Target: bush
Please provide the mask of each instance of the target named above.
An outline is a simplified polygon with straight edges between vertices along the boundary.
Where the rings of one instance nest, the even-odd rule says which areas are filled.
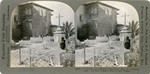
[[[54,40],[54,38],[49,36],[45,36],[47,37],[43,37],[43,42],[49,42],[49,41],[53,42]]]
[[[93,45],[97,44],[96,40],[85,40],[85,44],[88,45]]]
[[[96,37],[96,41],[101,43],[108,42],[109,41],[108,37],[104,36],[105,37]]]
[[[108,38],[112,41],[119,41],[120,40],[118,36],[111,36]]]

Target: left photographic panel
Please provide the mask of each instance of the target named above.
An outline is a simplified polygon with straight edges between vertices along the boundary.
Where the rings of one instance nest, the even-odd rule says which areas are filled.
[[[11,18],[11,31],[10,29],[11,35],[10,37],[11,41],[10,60],[11,67],[74,67],[75,65],[75,33],[74,16],[74,12],[71,7],[66,4],[61,2],[49,1],[29,1],[31,2],[26,2],[21,4],[16,7],[12,13]]]

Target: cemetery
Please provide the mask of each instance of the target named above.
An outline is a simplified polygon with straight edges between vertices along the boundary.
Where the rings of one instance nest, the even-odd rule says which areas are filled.
[[[79,8],[76,15],[77,29],[77,41],[75,57],[76,63],[75,63],[77,67],[137,67],[139,62],[139,45],[139,32],[138,21],[133,21],[129,20],[128,23],[127,22],[128,17],[132,16],[125,13],[125,12],[121,15],[120,19],[123,19],[123,24],[119,24],[118,17],[119,16],[118,12],[121,11],[118,6],[117,8],[113,6],[109,5],[106,4],[99,1],[92,1],[94,2],[90,2],[86,3],[79,7]]]
[[[51,21],[53,16],[52,13],[58,13],[56,12],[57,10],[55,9],[53,10],[49,8],[44,6],[37,3],[31,2],[26,2],[17,6],[14,11],[12,18],[12,31],[11,50],[11,67],[71,67],[75,66],[75,39],[73,22],[63,21],[63,23],[61,22],[61,18],[66,16],[62,16],[60,12],[57,17],[54,18],[58,18],[58,23],[56,26],[52,25],[53,21]],[[64,45],[65,45],[64,49],[60,48],[62,47],[61,43],[63,42],[62,39],[63,37],[64,39]]]
[[[126,20],[128,15],[125,13],[124,17],[125,23],[123,24],[118,24],[117,21],[117,11],[119,11],[119,9],[109,5],[96,1],[92,2],[90,2],[82,5],[81,7],[81,11],[77,12],[77,14],[73,15],[77,17],[76,18],[75,24],[72,22],[65,21],[61,22],[61,18],[65,17],[60,14],[56,17],[54,18],[58,18],[58,24],[56,25],[52,25],[51,18],[53,16],[51,13],[56,11],[37,4],[31,3],[23,4],[19,5],[17,10],[14,11],[16,12],[13,17],[12,36],[11,45],[11,49],[10,53],[11,57],[11,67],[138,67],[139,65],[139,31],[138,22],[133,21],[129,22],[129,25],[127,25]],[[33,11],[30,11],[32,7]],[[22,14],[24,15],[19,15]]]
[[[12,61],[11,60],[12,66],[13,68],[13,65],[19,67],[43,67],[58,66],[59,63],[58,62],[60,58],[58,57],[61,52],[65,52],[59,48],[59,44],[55,42],[52,41],[52,38],[47,36],[48,37],[44,37],[43,39],[40,37],[31,38],[31,40],[26,41],[22,40],[19,42],[20,46],[24,46],[21,48],[19,48],[15,50],[11,51],[11,53],[12,55],[11,54]]]
[[[114,36],[110,36],[109,38],[106,36],[99,36],[98,38],[97,36],[95,40],[88,40],[88,39],[83,42],[80,43],[80,45],[83,45],[76,48],[75,58],[76,66],[79,67],[132,67],[130,66],[134,67],[138,66],[138,60],[139,52],[137,52],[139,48],[138,45],[138,43],[139,45],[138,40],[139,42],[138,37],[135,43],[132,43],[131,41],[131,49],[135,50],[134,51],[134,52],[129,49],[126,49],[124,46],[124,42],[117,39],[120,37]],[[132,60],[132,66],[131,63],[130,65],[131,61],[129,63],[129,59]],[[128,62],[127,60],[128,58]]]
[[[68,50],[68,53],[66,53],[66,51],[61,49],[59,44],[58,42],[54,42],[54,38],[49,36],[47,36],[42,38],[40,37],[31,37],[31,39],[29,40],[22,40],[17,43],[12,44],[14,45],[19,44],[18,48],[15,47],[15,49],[14,48],[11,48],[15,50],[13,50],[11,52],[11,67],[62,67],[62,66],[67,63],[63,63],[67,61],[69,62],[68,59],[74,60],[74,55],[69,52],[75,50],[74,49],[72,45],[75,45],[71,40],[69,44],[65,44],[67,45],[67,49],[69,49],[71,50]],[[70,38],[72,38],[71,36]]]

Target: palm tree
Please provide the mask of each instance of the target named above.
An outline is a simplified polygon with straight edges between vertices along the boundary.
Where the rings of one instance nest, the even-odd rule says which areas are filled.
[[[74,30],[75,28],[72,24],[74,23],[70,22],[70,24],[67,20],[67,22],[63,23],[63,27],[62,27],[65,33],[65,38],[67,39],[75,33]]]
[[[68,47],[71,45],[67,43],[71,43],[69,41],[69,37],[73,35],[75,33],[74,30],[75,28],[72,24],[74,23],[70,22],[66,21],[68,22],[63,23],[62,29],[63,29],[65,33],[66,43],[66,52],[65,55],[69,55],[71,57],[65,56],[64,58],[65,60],[63,65],[66,67],[73,67],[74,65],[74,60],[72,55],[74,55],[73,53],[69,53],[71,52],[69,51],[74,52],[74,50],[70,49],[67,48]]]
[[[134,22],[136,21],[132,21],[130,22],[129,23],[129,27],[131,30],[131,37],[134,38],[137,34],[138,30],[137,32],[138,28],[138,21]]]

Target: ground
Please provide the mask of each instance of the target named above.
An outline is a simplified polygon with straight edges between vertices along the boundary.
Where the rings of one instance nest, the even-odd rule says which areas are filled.
[[[48,67],[53,66],[58,67],[60,66],[59,62],[60,64],[59,60],[60,62],[60,53],[65,52],[65,51],[59,48],[59,43],[53,42],[45,42],[41,43],[31,43],[31,45],[22,47],[11,51],[11,67]],[[18,53],[20,52],[21,54]]]
[[[20,41],[16,43],[12,43],[11,56],[11,67],[65,67],[69,66],[71,67],[75,65],[74,62],[75,64],[75,56],[74,51],[75,49],[74,36],[69,37],[67,41],[66,39],[66,50],[62,50],[60,47],[60,43],[56,42],[54,42],[53,38],[49,36],[45,37],[33,37],[29,39],[31,40],[20,40]]]
[[[116,43],[115,45],[111,45],[113,46],[112,49],[109,45],[111,44],[109,42],[103,43],[98,43],[94,45],[88,46],[90,47],[84,47],[86,48],[76,50],[76,57],[75,55],[76,59],[76,65],[79,66],[83,66],[85,65],[84,62],[84,49],[85,51],[85,57],[86,55],[85,60],[87,61],[91,61],[91,63],[87,64],[86,65],[86,66],[90,65],[88,66],[94,66],[94,56],[99,57],[102,59],[99,61],[103,62],[104,60],[104,63],[100,63],[103,65],[101,65],[102,67],[109,66],[109,67],[113,66],[117,66],[117,64],[116,64],[117,62],[121,63],[120,66],[122,65],[126,66],[123,64],[124,58],[123,60],[124,56],[124,53],[129,51],[127,50],[123,47],[123,42],[115,41],[117,42],[113,42],[111,43]],[[119,58],[120,57],[119,59],[115,59],[115,58],[118,53]],[[117,45],[118,43],[118,47]],[[114,65],[115,63],[116,65]],[[119,61],[116,61],[117,60]]]
[[[55,42],[54,41],[50,39],[50,40],[45,39],[45,40],[36,39],[36,38],[32,40],[25,40],[18,42],[20,43],[16,43],[12,46],[11,55],[11,67],[68,67],[75,67],[73,66],[80,67],[125,67],[129,66],[133,67],[138,65],[133,63],[138,63],[138,57],[137,52],[130,52],[130,50],[125,49],[124,46],[124,42],[120,41],[115,37],[109,38],[105,37],[99,38],[94,39],[96,40],[87,40],[83,42],[80,42],[80,46],[77,47],[74,54],[74,52],[75,46],[73,38],[70,38],[69,42],[65,41],[68,43],[67,48],[68,49],[69,49],[67,53],[65,50],[60,49],[59,43]],[[132,49],[136,49],[138,48],[137,46],[139,46],[135,43],[134,45],[137,45],[132,47]],[[126,60],[130,59],[131,57],[131,61],[127,61],[126,63]],[[136,41],[137,43],[139,42],[137,41]],[[112,39],[115,38],[117,39]],[[136,56],[133,56],[134,55]]]
[[[83,44],[76,49],[75,58],[75,63],[77,67],[96,67],[94,66],[99,67],[127,67],[128,65],[124,63],[126,62],[125,57],[126,53],[130,53],[130,49],[125,49],[124,46],[124,42],[121,41],[116,38],[118,37],[113,37],[109,38],[105,37],[97,37],[96,39],[92,40],[87,40],[83,42]],[[128,56],[126,57],[130,57],[132,56]],[[135,53],[133,54],[138,54],[136,53]],[[114,39],[115,38],[117,39]]]

